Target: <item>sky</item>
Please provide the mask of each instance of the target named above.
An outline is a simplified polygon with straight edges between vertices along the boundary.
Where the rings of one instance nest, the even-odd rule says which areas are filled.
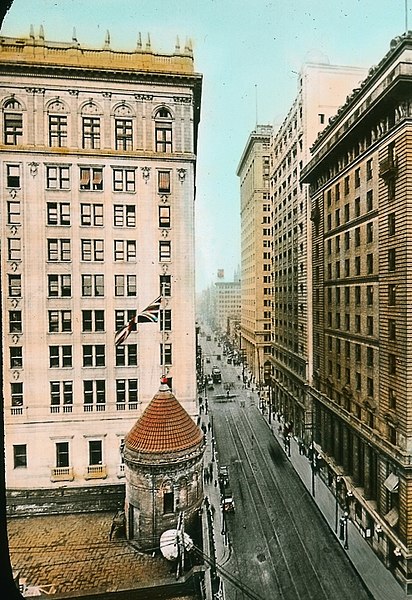
[[[218,269],[224,269],[226,280],[231,280],[240,262],[240,238],[239,181],[236,172],[247,139],[257,124],[281,125],[297,93],[297,78],[302,65],[320,55],[326,55],[331,64],[366,67],[377,64],[389,49],[390,40],[412,26],[412,3],[407,11],[408,0],[81,0],[15,0],[4,20],[1,34],[8,36],[28,36],[31,23],[37,36],[41,24],[48,40],[70,42],[74,27],[80,44],[101,48],[109,29],[112,49],[133,50],[140,31],[144,41],[149,32],[153,51],[173,53],[177,35],[182,43],[188,38],[193,39],[195,70],[203,74],[203,86],[198,152],[196,209],[196,285],[199,292],[215,281]]]

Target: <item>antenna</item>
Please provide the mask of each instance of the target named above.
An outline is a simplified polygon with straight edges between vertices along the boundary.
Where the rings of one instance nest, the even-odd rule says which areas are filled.
[[[405,33],[409,32],[408,31],[408,0],[405,0]]]
[[[258,97],[257,88],[257,84],[255,84],[255,110],[256,128],[258,124]],[[404,0],[406,1],[408,0]]]

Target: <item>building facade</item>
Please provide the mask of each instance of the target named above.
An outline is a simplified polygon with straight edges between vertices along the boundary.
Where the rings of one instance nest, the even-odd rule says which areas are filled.
[[[305,63],[299,75],[297,96],[285,120],[272,137],[270,151],[271,160],[270,185],[273,276],[272,315],[272,345],[271,368],[272,408],[283,415],[286,421],[293,423],[294,433],[308,443],[310,437],[311,415],[311,403],[307,393],[307,386],[311,384],[313,367],[312,350],[312,285],[310,204],[307,187],[300,183],[301,170],[309,158],[309,149],[318,134],[326,125],[346,96],[358,83],[365,74],[365,69],[335,66],[324,63]]]
[[[270,356],[271,328],[271,213],[269,184],[270,166],[270,140],[273,130],[271,125],[257,125],[249,137],[241,157],[237,171],[240,183],[241,247],[241,303],[240,344],[243,353],[243,357],[256,381],[262,383],[264,375],[264,365]]]
[[[232,320],[239,320],[241,303],[240,299],[241,297],[240,280],[234,281],[217,281],[214,286],[215,290],[215,323],[217,331],[223,334],[229,334],[229,325]]]
[[[313,158],[303,173],[303,183],[310,183],[312,215],[313,327],[313,385],[311,389],[314,418],[313,436],[329,473],[329,480],[350,514],[373,548],[411,593],[412,537],[412,475],[411,460],[412,438],[411,415],[412,408],[410,360],[411,306],[408,300],[411,290],[410,258],[412,234],[411,216],[412,88],[412,38],[409,34],[393,40],[388,53],[347,100],[313,145]]]
[[[190,43],[168,55],[159,55],[139,40],[134,52],[112,51],[108,33],[103,48],[84,49],[75,38],[69,43],[47,42],[42,29],[38,38],[32,32],[29,38],[0,38],[0,89],[1,123],[2,251],[3,326],[7,487],[17,490],[120,483],[124,472],[119,450],[123,437],[150,400],[162,371],[188,413],[196,416],[194,237],[195,168],[202,79],[195,71]],[[114,334],[161,294],[163,295],[159,323],[141,323],[124,344],[114,347]]]

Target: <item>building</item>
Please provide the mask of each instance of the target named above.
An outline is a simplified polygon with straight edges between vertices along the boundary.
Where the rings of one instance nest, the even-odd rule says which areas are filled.
[[[271,353],[271,251],[271,212],[269,183],[270,169],[270,140],[273,130],[271,125],[257,125],[255,130],[251,132],[241,157],[237,170],[240,183],[241,245],[241,317],[240,332],[243,357],[256,381],[262,382],[264,365]]]
[[[39,36],[0,39],[1,91],[1,138],[2,240],[3,333],[7,487],[14,491],[11,510],[24,510],[24,490],[43,489],[45,497],[74,488],[119,484],[125,475],[119,450],[124,436],[150,401],[162,371],[190,416],[196,416],[194,237],[195,169],[202,77],[195,72],[191,44],[177,45],[172,54],[158,54],[139,37],[136,49],[129,52],[112,50],[108,33],[103,48],[83,48],[74,35],[70,43],[48,42],[41,27]],[[114,347],[114,334],[159,295],[163,295],[159,323],[140,324],[124,344]]]
[[[271,232],[273,242],[272,257],[273,290],[271,315],[272,327],[271,385],[273,410],[282,414],[287,422],[293,423],[294,433],[309,442],[311,421],[310,400],[307,394],[307,385],[311,383],[313,366],[312,351],[312,307],[311,236],[310,207],[307,187],[299,183],[302,169],[309,159],[309,149],[319,132],[323,129],[350,92],[367,72],[363,69],[330,65],[324,58],[322,62],[308,63],[303,66],[298,79],[298,93],[285,120],[272,137],[270,150],[271,164],[270,170]]]
[[[176,529],[179,513],[183,511],[185,523],[184,532],[199,529],[199,511],[204,499],[203,494],[203,457],[205,446],[204,436],[202,432],[171,392],[164,378],[158,392],[125,438],[125,447],[126,503],[125,508],[127,537],[136,541],[140,549],[148,550],[158,547],[161,535],[168,530]]]
[[[234,319],[239,320],[241,303],[240,298],[241,291],[240,288],[240,280],[239,279],[232,281],[217,281],[214,286],[215,290],[215,297],[214,301],[215,311],[215,324],[217,331],[220,331],[224,335],[229,333],[229,323]]]
[[[411,94],[412,35],[408,33],[392,41],[389,52],[350,96],[312,146],[313,158],[303,172],[303,183],[310,183],[312,216],[313,328],[313,384],[310,390],[313,403],[314,423],[313,436],[328,471],[331,485],[368,541],[389,568],[393,570],[408,592],[412,592],[412,477],[410,456],[412,447],[412,386],[410,366],[411,304],[408,299],[411,292],[410,258],[412,237],[411,212],[411,188],[412,117]]]

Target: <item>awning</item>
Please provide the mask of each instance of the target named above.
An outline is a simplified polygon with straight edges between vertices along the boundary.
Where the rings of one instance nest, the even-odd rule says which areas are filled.
[[[384,517],[385,519],[391,527],[394,527],[397,523],[399,518],[398,509],[394,506]]]
[[[398,491],[399,479],[399,477],[393,473],[389,473],[391,474],[388,476],[384,482],[384,485],[388,491],[394,493]]]

